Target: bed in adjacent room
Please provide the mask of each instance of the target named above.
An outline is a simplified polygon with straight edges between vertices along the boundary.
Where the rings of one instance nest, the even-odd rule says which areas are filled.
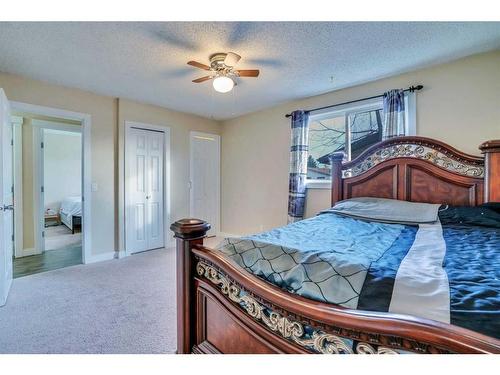
[[[177,237],[178,287],[178,353],[215,353],[500,353],[500,204],[499,177],[500,161],[500,141],[485,142],[481,147],[485,158],[466,155],[441,142],[421,137],[401,137],[378,143],[350,163],[342,163],[342,155],[332,156],[332,208],[321,212],[318,216],[253,236],[226,239],[216,250],[203,247],[203,238],[210,224],[194,219],[185,219],[171,225]]]
[[[69,228],[74,235],[75,228],[81,228],[82,206],[82,200],[81,196],[72,196],[64,199],[61,204],[60,212],[61,222]]]

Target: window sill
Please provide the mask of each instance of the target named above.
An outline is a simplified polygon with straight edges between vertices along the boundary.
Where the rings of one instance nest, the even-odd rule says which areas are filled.
[[[331,189],[331,181],[329,180],[309,180],[307,181],[306,182],[306,188],[309,189]]]

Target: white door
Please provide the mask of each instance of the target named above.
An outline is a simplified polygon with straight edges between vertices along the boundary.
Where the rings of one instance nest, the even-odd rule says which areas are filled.
[[[126,246],[128,254],[162,247],[164,247],[164,182],[163,174],[164,136],[163,132],[134,128],[129,128],[125,148],[125,175],[126,181],[125,186],[126,206],[125,210],[126,236]]]
[[[0,239],[0,306],[5,305],[12,281],[12,272],[13,268],[12,264],[13,250],[13,196],[12,141],[12,125],[10,117],[10,110],[9,103],[2,88],[0,88],[0,228],[2,235]]]
[[[34,179],[37,192],[37,196],[34,202],[34,210],[39,212],[34,214],[35,241],[34,241],[36,253],[41,253],[45,252],[45,220],[44,216],[45,212],[45,206],[44,165],[45,152],[44,147],[44,136],[45,132],[43,128],[33,128],[35,146],[38,147],[40,152],[36,154],[34,163],[35,173]]]
[[[219,135],[196,132],[191,132],[190,137],[190,216],[196,218],[204,220],[211,224],[211,229],[208,233],[209,236],[215,236],[219,230],[220,192],[220,139]]]

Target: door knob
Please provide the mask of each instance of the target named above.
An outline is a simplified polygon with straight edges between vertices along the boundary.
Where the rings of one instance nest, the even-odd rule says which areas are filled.
[[[0,210],[14,210],[14,206],[12,205],[4,205],[2,208],[0,205]]]
[[[150,195],[146,195],[146,199],[150,199],[151,196]]]

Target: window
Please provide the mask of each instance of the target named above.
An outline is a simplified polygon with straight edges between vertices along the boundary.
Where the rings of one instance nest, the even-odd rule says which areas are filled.
[[[334,152],[343,151],[346,155],[346,161],[352,160],[372,145],[382,140],[383,104],[381,97],[380,99],[357,103],[331,111],[311,115],[309,122],[309,149],[307,178],[309,187],[321,187],[330,188],[331,170],[329,155]],[[413,98],[405,95],[406,135],[415,135],[415,126]]]

